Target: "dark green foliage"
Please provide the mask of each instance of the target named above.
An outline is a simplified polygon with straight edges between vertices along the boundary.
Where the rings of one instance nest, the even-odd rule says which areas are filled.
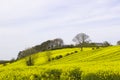
[[[56,56],[55,59],[59,59],[63,57],[62,55],[58,55],[60,56]]]
[[[95,50],[94,46],[92,49],[93,50]]]
[[[74,53],[78,53],[78,51],[74,51]]]
[[[111,44],[109,42],[105,41],[104,40],[103,46],[106,47],[111,46]]]
[[[12,63],[16,61],[13,57],[9,62]]]
[[[37,52],[34,48],[29,48],[25,50],[19,52],[17,59],[20,59],[33,54]]]
[[[55,60],[55,58],[52,58],[52,60]]]
[[[11,60],[0,60],[0,64],[3,64],[3,66],[6,66],[7,63],[12,63],[16,61],[13,57]]]
[[[44,42],[40,45],[35,46],[35,47],[33,48],[39,52],[40,51],[53,50],[57,49],[61,49],[61,47],[62,47],[64,43],[62,39],[58,38],[53,40],[48,40]]]
[[[46,52],[46,57],[48,62],[52,61],[51,60],[51,54],[52,56],[51,52],[47,51],[49,52]]]
[[[119,73],[115,73],[111,71],[101,71],[96,74],[99,78],[99,79],[104,80],[120,80],[120,74]]]
[[[99,49],[101,47],[97,46],[96,49]]]
[[[65,45],[61,48],[73,48],[77,46],[75,46],[71,44],[72,45]]]
[[[120,45],[120,41],[117,41],[117,45]]]
[[[41,76],[37,74],[34,74],[30,76],[30,80],[41,80]]]
[[[54,70],[48,70],[43,73],[41,73],[41,76],[42,80],[60,80],[60,77],[62,73],[62,71],[57,69],[52,69]]]
[[[96,43],[89,43],[84,47],[95,47],[96,45]]]
[[[60,55],[59,54],[59,58],[62,58],[64,56]]]
[[[91,73],[87,74],[84,78],[83,76],[83,80],[120,80],[120,74],[119,73],[115,73],[111,71],[100,71],[96,73]]]
[[[55,59],[59,59],[59,56],[56,56]]]
[[[71,54],[74,54],[74,52],[71,52]]]
[[[49,40],[44,42],[40,45],[36,46],[35,49],[36,49],[37,46],[37,52],[38,51],[44,51],[50,49],[49,45],[51,42],[51,40]]]
[[[50,60],[52,59],[48,58],[48,62],[52,61]]]
[[[93,73],[91,73],[87,74],[84,78],[83,76],[83,80],[100,80],[99,77],[98,75],[97,77],[97,75]]]
[[[4,60],[0,60],[0,64],[5,64],[10,62],[11,61]]]
[[[34,64],[34,62],[32,58],[30,56],[26,62],[26,65],[29,66],[33,66]]]
[[[78,68],[76,68],[74,69],[70,71],[69,70],[69,75],[68,75],[70,80],[81,80],[82,71]]]
[[[6,66],[8,64],[4,63],[3,62],[3,66]]]
[[[37,45],[33,47],[29,48],[19,52],[17,59],[20,59],[33,54],[40,52],[54,49],[54,50],[57,49],[61,49],[65,46],[63,46],[64,44],[63,40],[59,38],[52,40],[48,40],[44,42],[39,45]]]
[[[12,70],[12,74],[9,70],[8,73],[5,75],[0,77],[2,77],[0,80],[120,80],[120,74],[119,72],[107,71],[100,71],[95,73],[91,73],[83,74],[83,72],[79,69],[81,68],[75,68],[71,69],[67,71],[63,71],[60,69],[52,69],[44,70],[41,72],[38,71],[37,73],[31,73],[33,72],[29,73],[31,74],[25,75],[27,73],[24,73],[24,70],[22,74],[18,72],[20,71],[22,71],[18,69],[13,71]],[[5,74],[4,72],[3,74]]]
[[[69,56],[71,54],[69,53],[68,53],[64,56]]]

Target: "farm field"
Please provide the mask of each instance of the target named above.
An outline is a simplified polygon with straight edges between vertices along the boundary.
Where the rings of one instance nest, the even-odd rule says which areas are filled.
[[[33,55],[26,57],[15,62],[10,64],[9,63],[5,65],[0,65],[0,80],[120,80],[120,46],[112,46],[108,47],[102,48],[92,50],[92,48],[83,48],[85,49],[81,52],[79,48],[69,48],[63,49],[53,50],[37,53]],[[35,64],[32,66],[28,66],[27,67],[26,62],[29,58],[30,56]],[[49,61],[47,61],[46,53],[50,53],[51,55],[51,60]],[[59,56],[63,56],[61,57],[59,59]]]

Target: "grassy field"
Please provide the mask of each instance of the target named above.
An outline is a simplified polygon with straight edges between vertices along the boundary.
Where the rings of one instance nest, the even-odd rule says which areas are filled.
[[[33,66],[28,66],[27,67],[26,62],[29,58],[29,57],[24,58],[15,62],[11,64],[6,64],[6,66],[0,65],[0,80],[120,80],[120,46],[113,46],[109,47],[101,48],[93,50],[91,49],[93,48],[84,48],[84,51],[81,52],[79,48],[68,48],[64,49],[47,51],[34,54],[35,55],[31,55],[32,60],[33,58],[34,64]],[[51,55],[51,59],[54,59],[49,62],[47,60],[46,53],[48,53],[48,51]],[[56,58],[56,56],[62,56],[60,59]]]

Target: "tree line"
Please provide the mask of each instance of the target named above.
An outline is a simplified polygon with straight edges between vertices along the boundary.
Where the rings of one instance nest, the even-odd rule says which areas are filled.
[[[49,50],[62,48],[64,44],[63,40],[60,38],[55,38],[57,39],[49,40],[48,40],[44,42],[39,45],[37,45],[31,48],[29,48],[19,52],[18,55],[17,59],[20,59],[27,56],[35,53],[44,51]]]
[[[77,44],[73,45],[72,44],[70,45],[65,45],[63,40],[61,38],[57,38],[52,40],[49,40],[45,41],[39,45],[37,45],[33,47],[29,48],[19,52],[18,55],[17,59],[20,59],[29,55],[40,52],[49,50],[53,50],[58,49],[67,48],[80,47],[80,50],[83,51],[83,47],[104,47],[111,46],[111,44],[107,41],[102,42],[104,43],[96,43],[91,41],[89,35],[88,35],[84,33],[80,33],[76,35],[76,36],[71,40]],[[120,45],[120,41],[118,41],[117,44]]]

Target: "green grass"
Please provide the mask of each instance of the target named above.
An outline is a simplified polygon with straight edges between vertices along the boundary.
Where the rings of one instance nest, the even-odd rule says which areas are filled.
[[[47,62],[46,55],[47,51],[34,54],[30,56],[34,59],[34,66],[26,66],[26,59],[27,61],[28,57],[22,59],[17,61],[18,62],[11,63],[13,64],[8,64],[5,66],[0,65],[0,80],[29,80],[27,79],[32,80],[36,79],[40,80],[43,73],[44,74],[50,74],[53,70],[53,73],[57,73],[56,74],[60,73],[59,70],[61,71],[61,79],[64,80],[68,80],[73,78],[70,78],[73,75],[74,78],[74,73],[76,75],[77,75],[76,73],[80,74],[78,73],[81,71],[82,71],[81,78],[83,80],[120,80],[120,46],[113,46],[109,47],[92,50],[92,48],[84,48],[84,51],[81,52],[79,48],[69,48],[57,50],[53,50],[49,51],[52,55],[52,58],[54,58],[59,55],[60,55],[64,56],[60,59],[53,60],[49,62]],[[80,71],[75,73],[76,69],[80,69]],[[69,53],[70,55],[67,56],[65,55]],[[75,53],[73,52],[77,51],[79,52]],[[70,54],[73,53],[74,53],[75,54]],[[51,76],[47,77],[49,78]],[[50,78],[53,79],[55,79],[54,78]],[[19,78],[18,76],[19,74]],[[55,77],[55,75],[53,76]],[[71,76],[69,76],[70,74]],[[48,80],[50,79],[46,79]],[[79,80],[78,78],[77,80]],[[73,80],[76,80],[74,79]]]

